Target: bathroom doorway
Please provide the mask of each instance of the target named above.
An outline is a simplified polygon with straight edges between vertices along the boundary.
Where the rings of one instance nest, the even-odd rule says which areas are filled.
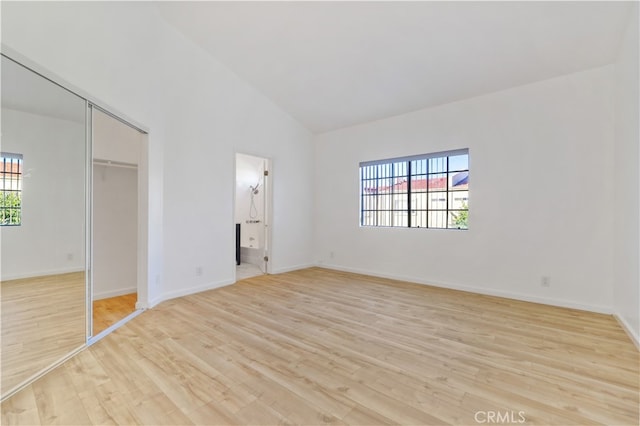
[[[270,192],[270,161],[266,158],[237,153],[235,160],[235,214],[234,221],[236,236],[235,253],[236,275],[236,281],[245,279],[269,273],[270,218],[269,214]]]

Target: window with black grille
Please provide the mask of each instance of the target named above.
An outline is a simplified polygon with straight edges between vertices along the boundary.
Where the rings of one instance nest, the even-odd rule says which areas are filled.
[[[442,152],[391,159],[365,162],[360,163],[360,226],[462,229],[468,229],[469,183],[469,149]]]
[[[22,154],[8,153],[1,152],[0,155],[0,226],[14,226],[21,225],[22,221],[22,186],[23,158]]]

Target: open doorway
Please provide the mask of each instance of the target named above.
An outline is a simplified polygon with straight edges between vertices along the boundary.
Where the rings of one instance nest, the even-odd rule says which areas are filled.
[[[269,159],[238,153],[236,157],[235,225],[236,233],[235,259],[236,265],[236,281],[268,273],[269,269],[269,206],[270,188],[269,184],[270,172]]]
[[[92,113],[93,146],[92,215],[93,240],[92,255],[92,336],[96,336],[134,312],[138,298],[138,280],[139,251],[138,245],[139,225],[139,166],[142,148],[142,133],[94,107]]]

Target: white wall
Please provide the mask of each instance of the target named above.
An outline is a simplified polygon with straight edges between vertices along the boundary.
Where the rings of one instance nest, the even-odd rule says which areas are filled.
[[[315,138],[316,166],[316,208],[319,213],[315,233],[318,262],[330,267],[555,304],[611,312],[612,298],[613,157],[612,66],[595,69],[320,135]],[[469,230],[360,228],[359,223],[358,163],[362,161],[433,152],[466,147],[470,148],[470,173]],[[540,287],[543,274],[551,277],[550,288]]]
[[[82,123],[2,108],[2,151],[23,154],[22,226],[0,227],[2,245],[1,280],[5,280],[85,270],[84,252],[85,248],[85,127]]]
[[[311,134],[298,123],[163,21],[152,4],[135,2],[48,2],[38,3],[12,2],[2,4],[2,42],[11,48],[149,128],[149,213],[150,289],[149,300],[152,304],[161,300],[233,282],[235,233],[233,225],[234,152],[249,152],[272,159],[275,172],[273,179],[274,207],[272,258],[274,272],[306,266],[313,262],[311,233],[313,216]],[[195,269],[202,266],[202,274],[198,277]]]
[[[640,340],[640,252],[639,247],[640,233],[639,220],[640,216],[639,201],[639,191],[640,175],[638,171],[640,160],[639,142],[640,138],[639,107],[639,40],[638,9],[637,3],[630,18],[630,22],[615,65],[615,172],[614,176],[615,188],[614,280],[614,302],[615,312],[635,338],[637,345]]]

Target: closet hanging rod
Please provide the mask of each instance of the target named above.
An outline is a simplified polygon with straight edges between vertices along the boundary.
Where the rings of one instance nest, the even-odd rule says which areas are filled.
[[[137,164],[130,163],[110,160],[94,159],[93,162],[94,165],[101,165],[111,167],[116,167],[127,168],[136,169],[138,168]]]

